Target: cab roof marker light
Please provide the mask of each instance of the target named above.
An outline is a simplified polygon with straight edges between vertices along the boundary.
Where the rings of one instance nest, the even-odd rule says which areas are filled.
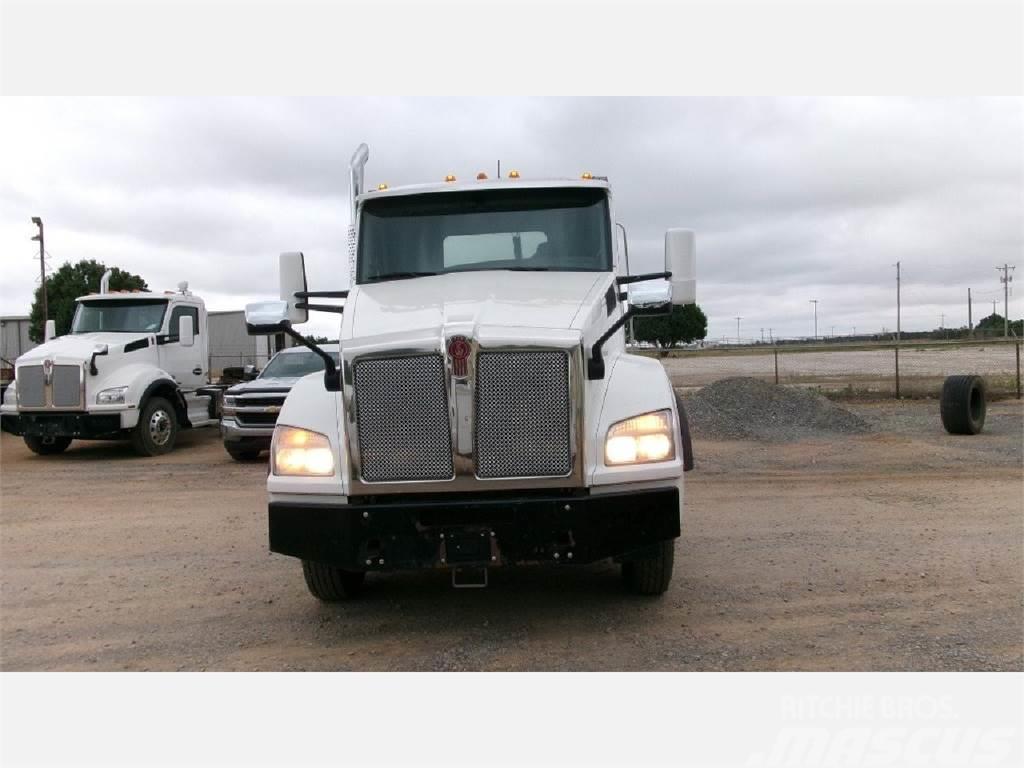
[[[509,170],[508,178],[512,179],[516,179],[520,178],[520,174],[518,170]]]
[[[448,174],[445,178],[445,182],[455,182],[456,180],[456,176],[452,174]]]
[[[585,180],[591,180],[594,178],[591,172],[588,171],[581,174],[581,178]]]

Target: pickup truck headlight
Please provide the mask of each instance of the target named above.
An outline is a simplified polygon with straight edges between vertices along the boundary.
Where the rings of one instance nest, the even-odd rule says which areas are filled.
[[[671,410],[668,409],[636,416],[613,424],[608,431],[605,444],[605,463],[612,466],[667,461],[675,459],[675,451]]]
[[[97,404],[113,404],[124,403],[128,386],[121,386],[100,391],[96,397]]]
[[[278,425],[274,431],[271,448],[271,470],[274,475],[283,476],[330,476],[334,474],[334,457],[328,438],[320,433],[293,427]]]

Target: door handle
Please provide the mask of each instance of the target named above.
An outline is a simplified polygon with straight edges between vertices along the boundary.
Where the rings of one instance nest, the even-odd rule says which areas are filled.
[[[193,375],[201,375],[203,371],[202,371],[201,367],[197,367],[192,370]]]

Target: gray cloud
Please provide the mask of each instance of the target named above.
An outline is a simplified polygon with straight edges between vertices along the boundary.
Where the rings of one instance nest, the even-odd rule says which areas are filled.
[[[240,99],[70,100],[9,99],[0,135],[4,170],[0,186],[4,279],[0,291],[0,314],[26,313],[34,284],[30,215],[45,218],[52,267],[81,258],[101,258],[143,275],[157,289],[187,278],[219,308],[239,307],[251,297],[275,292],[276,253],[297,248],[307,253],[313,283],[332,288],[344,280],[348,155],[361,140],[372,146],[367,178],[396,185],[493,170],[497,160],[530,176],[574,176],[584,169],[612,178],[616,215],[629,229],[634,270],[658,265],[664,228],[686,225],[697,230],[701,277],[699,299],[711,318],[711,336],[735,335],[735,314],[744,316],[745,336],[771,326],[781,336],[810,333],[810,298],[818,298],[821,328],[869,330],[895,326],[892,263],[904,265],[906,327],[934,327],[945,312],[947,325],[966,323],[966,287],[978,292],[977,316],[999,289],[994,264],[1019,261],[1023,246],[1022,102],[1014,99],[660,99],[379,98],[314,100]]]

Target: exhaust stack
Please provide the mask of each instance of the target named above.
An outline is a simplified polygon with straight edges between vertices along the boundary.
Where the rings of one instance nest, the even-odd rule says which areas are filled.
[[[356,204],[356,197],[362,193],[364,186],[364,171],[365,165],[369,158],[369,149],[366,143],[361,143],[352,156],[350,163],[350,225],[355,226]]]
[[[112,270],[107,269],[104,273],[101,278],[100,287],[100,293],[105,294],[109,292],[109,281],[112,274]]]

